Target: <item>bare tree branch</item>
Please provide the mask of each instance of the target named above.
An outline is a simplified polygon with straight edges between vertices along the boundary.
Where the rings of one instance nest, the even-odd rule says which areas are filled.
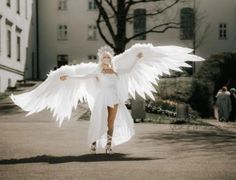
[[[146,16],[154,16],[162,13],[169,9],[178,3],[180,0],[176,0],[171,4],[162,9],[152,13],[146,13]],[[140,16],[143,16],[141,15],[135,15],[137,16],[132,16],[126,19],[126,20],[130,20]]]
[[[112,1],[113,0],[105,0],[108,5],[109,5],[112,10],[113,10],[114,14],[117,14],[117,10],[116,10],[114,5]]]
[[[103,18],[108,29],[113,39],[115,39],[115,34],[110,21],[109,22],[109,18],[103,6],[102,7],[102,2],[100,1],[99,3],[99,0],[95,0],[96,3],[99,9],[99,13],[101,14],[99,14],[101,17],[97,19],[101,20],[99,19],[101,19],[102,16]],[[97,21],[97,23],[101,23],[99,22],[101,21]]]
[[[205,21],[207,18],[206,12],[199,12],[198,9],[197,10],[194,4],[194,15],[195,19],[194,28],[194,36],[192,40],[192,44],[191,48],[195,49],[194,50],[193,52],[195,53],[198,48],[203,44],[205,43],[206,37],[210,34],[208,33],[212,33],[211,28],[210,29],[211,25],[209,22],[205,22]],[[181,42],[185,43],[186,46],[190,46],[188,40],[186,41],[184,40]]]
[[[144,16],[142,15],[131,15],[132,17],[128,16],[130,9],[133,5],[144,3],[159,2],[164,2],[167,0],[115,0],[117,1],[111,0],[95,0],[99,11],[97,21],[96,21],[99,33],[102,39],[110,46],[115,50],[116,54],[122,53],[125,49],[128,42],[137,37],[150,33],[163,33],[169,29],[179,29],[179,23],[173,22],[170,20],[166,20],[160,24],[153,27],[149,27],[148,29],[143,32],[130,36],[132,37],[127,37],[127,22],[133,19],[138,16]],[[153,12],[147,12],[145,16],[151,17],[156,15],[160,15],[164,13],[171,8],[181,0],[172,0],[170,4],[165,3],[157,10]],[[108,34],[110,35],[111,39],[107,37],[106,30],[103,29],[108,28]],[[115,26],[113,23],[113,19],[115,19]]]
[[[179,25],[179,23],[171,22],[167,23],[166,23],[155,26],[146,31],[136,34],[126,39],[127,43],[131,40],[134,39],[139,36],[150,33],[163,33],[167,30],[172,28],[175,29],[179,29],[180,27],[176,25]],[[164,29],[158,30],[158,28],[161,28],[164,27]]]
[[[100,25],[100,20],[102,16],[99,10],[99,14],[96,22],[99,33],[104,41],[110,46],[113,48],[114,48],[114,45],[108,40],[104,34]]]
[[[161,1],[165,1],[163,0],[138,0],[140,1],[136,0],[134,1],[135,0],[130,0],[126,2],[126,4],[131,6],[135,4],[143,3],[154,2]]]
[[[116,18],[116,16],[110,16],[107,18],[112,19]],[[105,22],[105,20],[101,19],[100,18],[100,23]]]
[[[210,24],[207,24],[203,32],[202,31],[202,35],[196,43],[195,48],[198,49],[199,48],[202,43],[203,45],[203,42],[207,39],[205,38],[209,35],[210,31],[209,32],[210,28]]]

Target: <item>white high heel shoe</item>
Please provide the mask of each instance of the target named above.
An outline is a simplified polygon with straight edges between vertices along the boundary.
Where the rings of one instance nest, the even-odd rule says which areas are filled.
[[[112,150],[111,146],[112,140],[112,136],[108,135],[107,136],[107,142],[106,147],[105,151],[106,149],[106,154],[112,154]]]
[[[96,143],[97,142],[91,144],[90,152],[93,154],[96,154]]]

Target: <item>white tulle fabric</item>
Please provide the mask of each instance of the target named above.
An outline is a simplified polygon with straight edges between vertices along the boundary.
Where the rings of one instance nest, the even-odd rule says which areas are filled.
[[[103,74],[99,73],[97,76],[99,80],[97,96],[96,96],[90,119],[90,123],[88,135],[88,146],[95,141],[97,142],[97,147],[105,147],[107,140],[107,131],[108,129],[107,124],[107,120],[108,114],[107,107],[114,107],[115,104],[118,104],[118,108],[116,117],[114,123],[114,129],[112,139],[112,146],[118,145],[127,141],[134,135],[134,127],[132,118],[126,107],[124,103],[119,96],[118,92],[118,88],[117,84],[120,78],[114,74]]]
[[[102,74],[99,64],[93,63],[83,63],[76,65],[70,65],[64,66],[55,71],[51,71],[45,81],[32,91],[17,95],[11,95],[11,99],[24,110],[29,112],[27,115],[38,112],[46,108],[53,112],[53,116],[59,121],[60,127],[64,119],[70,119],[72,110],[77,107],[78,101],[82,102],[87,101],[91,111],[91,115],[88,136],[88,145],[97,140],[97,147],[105,147],[107,140],[107,118],[108,114],[107,109],[108,106],[112,107],[118,103],[118,109],[115,121],[112,142],[112,146],[127,142],[134,134],[133,121],[130,114],[126,108],[124,103],[128,98],[130,94],[134,98],[136,92],[145,99],[147,94],[150,98],[154,99],[152,92],[156,92],[152,84],[157,84],[157,81],[161,75],[170,73],[170,70],[181,71],[180,67],[191,67],[184,61],[200,61],[205,60],[198,56],[190,54],[192,49],[175,46],[157,46],[155,47],[151,44],[136,44],[123,53],[114,57],[112,61],[114,68],[118,75],[112,74]],[[65,74],[70,77],[65,81],[61,81],[59,77]],[[143,52],[143,56],[140,60],[137,56],[139,52]]]

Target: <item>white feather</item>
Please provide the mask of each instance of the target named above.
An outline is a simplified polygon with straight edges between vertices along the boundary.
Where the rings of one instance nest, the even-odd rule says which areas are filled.
[[[94,63],[89,63],[85,64],[84,63],[76,65],[67,65],[60,68],[54,71],[50,71],[46,80],[33,90],[32,91],[17,95],[12,95],[10,96],[14,103],[21,107],[24,110],[29,112],[25,115],[28,116],[34,113],[42,111],[44,109],[49,109],[53,113],[53,117],[56,118],[56,121],[59,121],[60,127],[64,119],[70,119],[71,117],[72,110],[77,107],[78,101],[82,101],[87,100],[90,107],[94,106],[93,105],[93,97],[95,97],[96,91],[96,79],[94,78],[84,80],[82,79],[66,78],[68,80],[62,81],[58,78],[62,75],[85,75],[93,72],[97,69],[98,65]]]
[[[170,75],[170,70],[182,72],[181,67],[192,67],[188,64],[184,62],[189,61],[203,61],[204,59],[196,55],[190,54],[193,50],[189,48],[177,46],[157,46],[155,47],[151,44],[136,44],[129,48],[125,52],[114,57],[113,62],[114,66],[117,71],[126,69],[129,70],[126,74],[122,79],[123,83],[118,83],[119,91],[126,91],[122,85],[126,82],[128,85],[128,89],[127,93],[128,93],[133,97],[135,97],[135,92],[137,92],[141,97],[145,98],[145,94],[146,94],[153,99],[154,98],[152,92],[156,92],[154,86],[153,88],[152,83],[157,84],[157,80],[159,80],[159,76],[161,76],[165,74]],[[137,58],[138,53],[143,52],[143,57],[140,59]],[[130,68],[134,63],[135,65],[130,69]],[[129,96],[124,96],[123,100],[124,99]]]
[[[156,91],[152,84],[157,84],[160,76],[164,74],[170,74],[170,70],[181,71],[181,67],[192,67],[185,61],[200,61],[205,60],[198,56],[191,54],[192,50],[193,49],[176,46],[157,46],[155,47],[151,44],[135,44],[123,53],[114,57],[112,61],[115,69],[118,73],[121,69],[127,72],[119,75],[119,79],[117,84],[118,92],[121,101],[127,100],[130,95],[135,98],[136,92],[145,99],[147,94],[152,99],[154,99],[153,92],[157,92]],[[89,108],[92,109],[94,105],[94,99],[96,96],[97,90],[99,87],[95,78],[84,79],[72,78],[62,81],[58,78],[62,75],[68,75],[71,77],[78,75],[84,76],[85,75],[92,74],[98,70],[98,64],[92,63],[82,63],[77,65],[67,65],[62,67],[57,70],[49,72],[47,79],[32,91],[17,95],[12,95],[10,96],[14,103],[21,107],[23,110],[28,111],[27,116],[45,109],[49,109],[53,113],[53,117],[59,122],[60,126],[66,118],[68,121],[71,117],[72,110],[77,107],[78,101],[83,102],[88,102]],[[140,59],[136,56],[141,52],[143,53],[143,57]]]

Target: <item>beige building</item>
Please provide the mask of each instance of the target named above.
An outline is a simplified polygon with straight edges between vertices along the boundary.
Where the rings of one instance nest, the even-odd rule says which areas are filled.
[[[13,86],[17,79],[22,79],[24,74],[26,79],[32,79],[36,78],[45,79],[49,71],[60,65],[92,61],[96,62],[96,54],[99,47],[105,44],[98,32],[96,25],[96,20],[98,15],[98,11],[93,0],[18,0],[21,4],[21,13],[17,14],[17,5],[18,1],[12,0],[10,8],[6,4],[9,0],[0,1],[0,30],[1,28],[0,38],[1,42],[0,51],[1,64],[0,73],[4,72],[4,75],[0,75],[1,84],[4,80],[4,87],[1,85],[1,92],[5,89],[7,85]],[[236,0],[213,0],[195,0],[183,0],[177,5],[162,14],[150,19],[146,18],[139,23],[139,18],[127,23],[127,33],[129,37],[136,33],[164,22],[180,22],[182,28],[178,29],[169,29],[164,33],[152,33],[130,42],[126,48],[137,42],[150,42],[156,45],[177,45],[195,48],[197,54],[206,57],[214,53],[229,51],[235,51],[236,31],[236,24],[235,20],[236,16]],[[21,57],[19,62],[17,59],[17,48],[12,48],[12,56],[9,58],[7,54],[8,50],[7,39],[7,28],[11,29],[12,35],[16,37],[18,33],[22,36],[21,43]],[[152,4],[142,4],[131,9],[130,14],[146,12],[150,10],[155,10],[160,7],[157,2]],[[27,4],[28,8],[32,3],[33,14],[30,7],[25,13],[23,4]],[[17,46],[17,41],[12,36],[12,47]],[[31,25],[29,26],[31,14],[33,15]],[[174,0],[166,0],[165,3],[170,3]],[[194,30],[193,21],[196,25]],[[25,48],[28,46],[27,53]],[[36,1],[38,6],[34,5]],[[24,62],[27,57],[27,63]]]
[[[17,80],[21,80],[24,78],[26,58],[27,58],[27,52],[31,22],[32,8],[32,4],[33,0],[1,0],[0,3],[0,92],[4,92],[8,87],[14,86]]]
[[[39,30],[40,78],[45,78],[47,73],[56,66],[67,63],[71,64],[83,61],[96,61],[96,54],[97,50],[100,46],[105,44],[99,34],[96,26],[96,22],[98,11],[93,0],[83,0],[79,1],[69,0],[41,0],[39,3]],[[236,35],[236,4],[235,0],[213,0],[188,0],[180,3],[166,12],[166,13],[150,20],[146,19],[146,28],[151,27],[168,19],[170,21],[180,21],[182,29],[170,29],[163,33],[157,33],[147,34],[143,40],[132,40],[126,48],[137,42],[150,42],[156,45],[177,45],[191,47],[196,47],[196,54],[206,57],[213,53],[228,51],[235,51]],[[142,5],[132,8],[131,13],[138,9],[144,9],[148,10],[157,8],[155,3],[151,5]],[[196,37],[191,32],[191,21],[187,20],[194,17],[196,25]],[[130,36],[135,32],[134,25],[134,21],[128,24],[128,35]],[[193,17],[193,12],[196,12]]]
[[[93,3],[89,5],[90,1],[84,0],[75,1],[69,0],[40,0],[39,3],[39,37],[40,71],[40,78],[45,78],[47,73],[56,66],[68,62],[69,64],[76,63],[83,61],[91,60],[96,58],[96,52],[97,48],[104,44],[99,35],[97,31],[95,21],[98,13]]]

